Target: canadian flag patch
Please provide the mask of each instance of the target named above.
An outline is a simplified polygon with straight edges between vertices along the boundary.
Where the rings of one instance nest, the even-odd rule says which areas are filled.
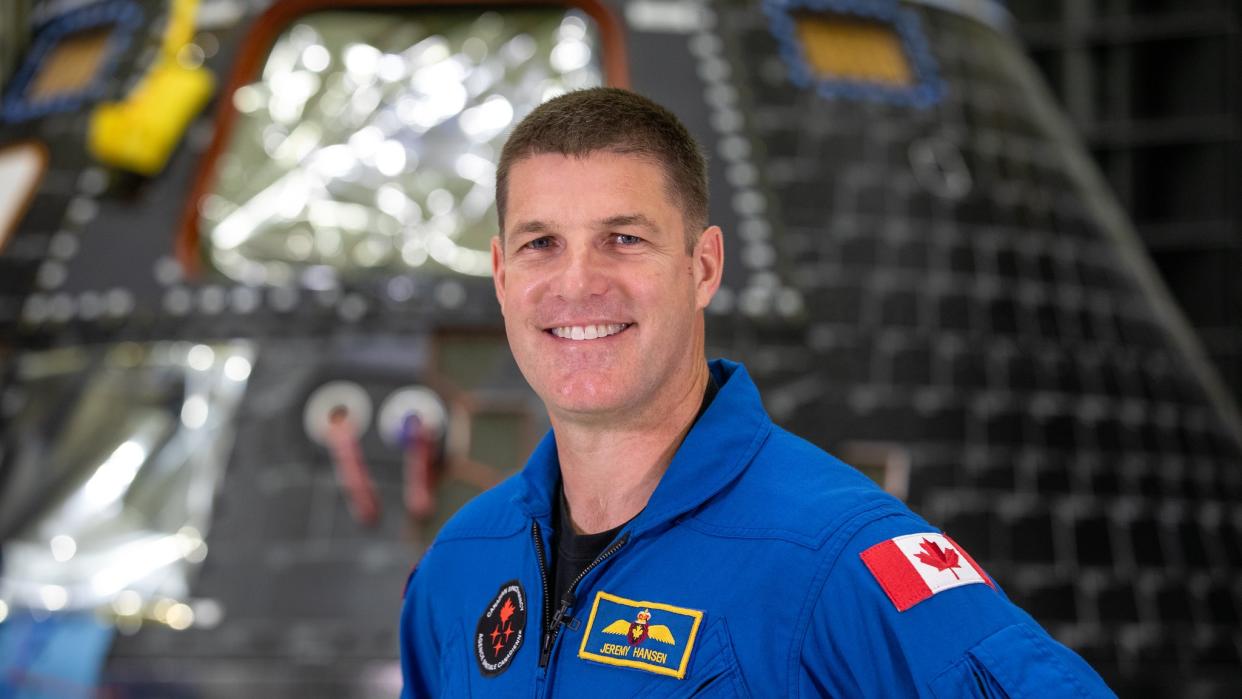
[[[966,552],[946,535],[938,533],[922,533],[896,537],[872,546],[861,553],[860,557],[900,613],[942,591],[965,585],[980,583],[995,587],[992,581]]]

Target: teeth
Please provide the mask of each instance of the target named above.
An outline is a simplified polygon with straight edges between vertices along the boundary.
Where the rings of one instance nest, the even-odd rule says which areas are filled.
[[[582,326],[572,326],[552,328],[551,332],[556,336],[564,339],[577,340],[589,340],[607,337],[620,332],[629,326],[626,322],[616,324],[606,324]]]

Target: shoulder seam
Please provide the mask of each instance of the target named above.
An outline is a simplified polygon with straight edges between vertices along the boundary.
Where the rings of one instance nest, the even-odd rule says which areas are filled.
[[[813,550],[817,550],[833,537],[840,528],[861,513],[881,505],[891,505],[888,494],[878,498],[868,498],[861,504],[837,517],[830,519],[819,528],[809,533],[781,527],[747,527],[719,525],[707,522],[700,518],[698,511],[680,520],[686,526],[705,535],[727,538],[746,539],[767,539],[784,541]],[[779,432],[795,439],[802,439],[773,423],[769,423],[765,441]],[[876,489],[876,493],[884,492]]]
[[[891,508],[893,503],[885,498],[869,499],[869,500],[837,517],[830,519],[816,531],[809,534],[779,527],[734,527],[718,525],[706,522],[696,516],[688,517],[682,522],[688,527],[706,535],[724,538],[749,539],[769,539],[785,541],[812,550],[819,550],[835,535],[855,519],[866,512],[876,508]]]
[[[801,620],[791,636],[791,642],[787,667],[790,696],[797,695],[799,678],[798,665],[814,608],[823,595],[823,589],[847,544],[862,528],[889,517],[911,517],[912,513],[896,506],[892,502],[881,501],[870,503],[845,517],[845,521],[829,538],[824,547],[824,557],[801,606],[797,618]]]
[[[510,538],[523,532],[524,528],[519,526],[511,531],[500,533],[493,531],[485,532],[481,531],[477,532],[470,531],[439,536],[435,540],[434,545],[440,545],[462,541],[472,540],[501,539]]]
[[[760,539],[777,540],[793,544],[807,549],[814,550],[818,549],[823,539],[823,530],[817,536],[809,536],[792,530],[777,528],[761,528],[725,527],[709,524],[691,516],[683,521],[686,526],[705,535],[721,538],[746,539]]]
[[[497,499],[504,495],[498,491],[504,487],[508,480],[500,485],[473,498],[454,513],[441,527],[435,538],[433,543],[447,543],[463,540],[492,539],[505,539],[523,531],[525,522],[524,514],[507,498]]]

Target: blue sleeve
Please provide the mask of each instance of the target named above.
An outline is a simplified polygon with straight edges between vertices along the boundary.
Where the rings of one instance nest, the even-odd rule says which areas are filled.
[[[883,696],[934,697],[938,699],[1055,696],[1078,697],[1115,697],[1096,672],[1073,652],[1050,637],[1033,618],[1011,603],[997,585],[974,583],[942,590],[900,612],[861,557],[863,551],[895,537],[937,531],[912,515],[890,515],[859,528],[829,566],[822,590],[818,591],[800,652],[800,696]]]
[[[426,574],[421,577],[417,566],[407,582],[400,619],[399,638],[403,688],[400,699],[410,699],[439,696],[439,640],[436,626],[433,621],[429,596],[426,586]]]

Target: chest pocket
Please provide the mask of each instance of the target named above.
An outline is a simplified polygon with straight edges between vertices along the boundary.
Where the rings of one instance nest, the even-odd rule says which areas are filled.
[[[689,670],[684,679],[656,678],[650,689],[643,692],[644,699],[681,699],[685,698],[708,699],[742,699],[750,696],[738,665],[724,618],[713,619],[696,645]]]

